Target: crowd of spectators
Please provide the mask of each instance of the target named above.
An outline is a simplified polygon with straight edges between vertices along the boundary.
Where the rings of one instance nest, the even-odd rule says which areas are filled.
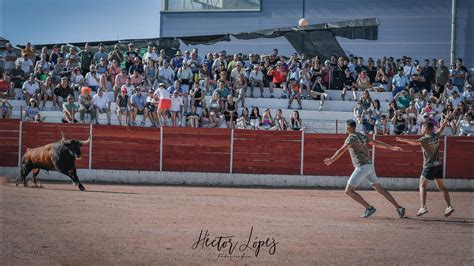
[[[289,57],[282,55],[275,48],[270,55],[247,54],[228,54],[224,51],[200,55],[197,49],[182,52],[178,50],[172,57],[152,45],[147,46],[145,54],[131,42],[123,49],[118,43],[108,52],[103,44],[99,44],[96,52],[88,43],[83,47],[54,46],[51,51],[45,46],[38,53],[29,42],[19,54],[8,43],[2,57],[5,68],[0,81],[0,89],[3,94],[2,103],[2,117],[12,115],[8,99],[14,96],[14,88],[21,88],[27,105],[25,119],[41,121],[39,113],[50,100],[54,109],[64,111],[64,123],[77,122],[76,112],[80,122],[84,122],[88,114],[89,120],[98,123],[100,114],[105,115],[110,125],[111,113],[116,113],[120,124],[137,126],[137,115],[142,114],[141,127],[149,120],[154,127],[169,123],[175,126],[208,127],[226,127],[283,130],[289,129],[298,130],[304,129],[298,111],[293,112],[287,120],[279,109],[273,116],[268,108],[261,114],[257,107],[246,106],[246,93],[250,88],[250,97],[264,97],[263,88],[268,86],[271,98],[280,97],[288,100],[288,109],[292,109],[295,99],[298,109],[302,110],[302,99],[320,100],[319,109],[323,109],[328,96],[325,90],[340,90],[340,100],[358,101],[353,113],[358,123],[362,124],[364,132],[375,132],[379,134],[417,134],[421,121],[430,119],[434,124],[442,118],[449,119],[452,134],[471,134],[474,97],[467,69],[459,58],[448,69],[443,60],[425,59],[424,64],[405,56],[398,59],[387,57],[376,59],[368,58],[366,63],[363,58],[351,55],[347,58],[332,56],[327,61],[317,56],[312,58],[294,53]],[[393,98],[387,110],[381,110],[380,101],[371,99],[370,92],[392,92]],[[110,110],[111,103],[105,92],[113,92],[116,109]],[[363,96],[358,99],[355,91],[363,91]],[[206,95],[211,96],[210,101],[206,101]],[[239,105],[242,111],[238,112]]]

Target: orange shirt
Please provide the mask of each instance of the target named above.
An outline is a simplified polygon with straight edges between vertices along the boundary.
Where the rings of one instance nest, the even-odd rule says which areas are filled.
[[[269,73],[271,73],[273,77],[272,82],[278,84],[286,81],[287,73],[283,70],[273,70]]]

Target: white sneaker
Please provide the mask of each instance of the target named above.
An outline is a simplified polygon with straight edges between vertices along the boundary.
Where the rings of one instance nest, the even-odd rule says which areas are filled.
[[[417,216],[421,216],[427,213],[428,211],[429,210],[425,207],[421,207],[416,215]]]
[[[444,215],[446,217],[450,216],[454,211],[455,211],[453,207],[450,206],[446,208]]]

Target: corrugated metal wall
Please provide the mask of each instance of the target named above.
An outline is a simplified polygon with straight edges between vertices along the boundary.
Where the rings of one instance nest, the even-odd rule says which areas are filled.
[[[375,41],[338,39],[346,52],[367,57],[371,56],[378,58],[384,55],[398,57],[405,55],[418,59],[431,58],[440,58],[449,59],[451,22],[451,0],[400,0],[396,1],[362,0],[355,1],[339,0],[324,1],[318,0],[295,0],[291,1],[283,0],[262,0],[262,12],[180,13],[161,13],[161,37],[200,35],[231,32],[250,31],[269,28],[292,26],[296,25],[298,20],[303,14],[303,1],[305,6],[305,15],[312,24],[368,17],[378,17],[380,21],[379,40]],[[458,0],[457,17],[457,56],[464,58],[466,65],[474,66],[473,18],[474,8],[474,0]],[[285,38],[242,41],[235,40],[228,43],[222,43],[211,46],[199,46],[201,53],[225,49],[230,53],[239,52],[250,53],[248,52],[270,53],[273,48],[279,48],[281,54],[290,54],[293,50]],[[189,49],[183,45],[182,49]]]

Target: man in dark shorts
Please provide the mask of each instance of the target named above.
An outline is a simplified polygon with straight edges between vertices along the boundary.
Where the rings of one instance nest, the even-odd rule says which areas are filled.
[[[423,156],[423,169],[420,178],[420,196],[421,206],[416,216],[420,216],[428,212],[426,205],[426,201],[428,180],[435,180],[438,189],[442,192],[447,205],[444,215],[446,218],[454,212],[454,208],[451,206],[449,193],[445,187],[443,176],[443,166],[439,156],[439,140],[440,134],[444,131],[449,119],[445,119],[441,124],[438,130],[434,132],[434,127],[432,123],[428,122],[423,123],[422,130],[423,137],[416,139],[410,139],[396,138],[397,141],[404,142],[413,145],[421,145]]]
[[[364,206],[366,209],[361,218],[368,218],[377,210],[361,197],[363,196],[354,191],[364,178],[369,180],[373,188],[387,199],[395,208],[400,218],[403,218],[405,214],[405,208],[401,207],[389,192],[382,187],[379,179],[376,175],[374,166],[370,158],[367,145],[370,144],[376,147],[398,151],[402,150],[400,147],[394,146],[378,141],[369,138],[365,135],[356,131],[356,122],[353,120],[347,120],[346,128],[348,135],[343,146],[330,158],[325,158],[324,163],[328,166],[338,160],[348,149],[355,169],[348,181],[345,191],[345,193],[357,202]]]

